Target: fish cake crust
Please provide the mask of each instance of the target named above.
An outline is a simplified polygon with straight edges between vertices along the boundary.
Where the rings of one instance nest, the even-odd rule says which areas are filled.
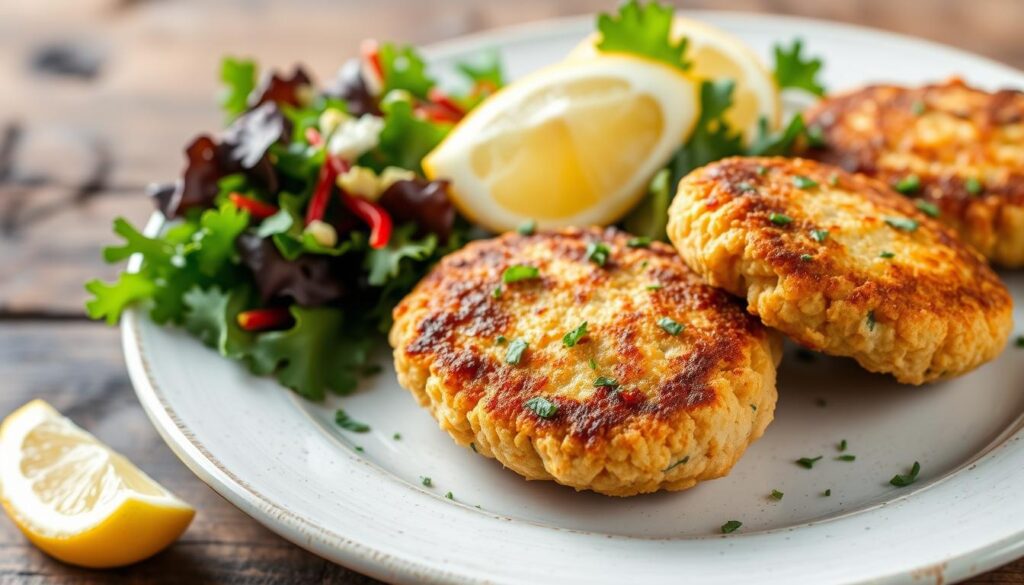
[[[730,158],[698,169],[682,180],[670,209],[668,234],[685,261],[711,284],[747,299],[749,312],[807,347],[835,355],[853,357],[868,370],[893,374],[900,382],[918,384],[962,374],[995,357],[1004,348],[1012,325],[1012,300],[1006,288],[979,253],[962,244],[951,230],[919,211],[912,202],[873,179],[809,160],[777,158]]]
[[[957,230],[962,239],[995,263],[1010,267],[1024,266],[1024,93],[1016,90],[985,92],[955,79],[945,83],[913,88],[879,84],[825,99],[807,111],[808,126],[819,139],[803,155],[875,177],[894,187],[902,182],[907,195],[936,204],[941,221]]]
[[[552,480],[574,488],[618,496],[688,488],[700,481],[724,476],[772,420],[776,401],[775,368],[781,355],[780,338],[760,325],[728,294],[703,284],[668,245],[656,243],[641,248],[624,232],[591,228],[522,235],[513,232],[491,240],[473,242],[447,257],[396,307],[390,337],[399,380],[457,442],[499,462],[526,478]],[[505,284],[503,273],[515,265],[537,267],[539,277]],[[563,337],[586,321],[586,334],[569,347]],[[509,363],[510,348],[521,340],[529,344],[517,363]],[[607,251],[604,266],[595,262]]]

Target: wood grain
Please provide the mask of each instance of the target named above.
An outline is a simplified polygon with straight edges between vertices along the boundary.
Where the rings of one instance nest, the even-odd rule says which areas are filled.
[[[88,571],[61,565],[30,546],[6,519],[0,521],[0,583],[204,583],[375,582],[292,546],[248,518],[191,475],[160,440],[137,403],[124,370],[117,331],[83,320],[84,281],[93,277],[113,277],[117,268],[102,265],[98,249],[110,241],[110,221],[120,214],[138,224],[152,209],[142,193],[147,182],[172,178],[181,170],[181,146],[198,131],[217,129],[221,118],[214,101],[217,63],[222,53],[251,56],[272,67],[303,61],[323,80],[368,37],[427,43],[490,28],[607,9],[612,2],[593,0],[475,0],[282,1],[230,0],[215,3],[198,0],[26,0],[0,4],[0,222],[0,416],[32,398],[41,397],[141,465],[148,473],[198,507],[198,517],[183,539],[162,554],[136,566],[109,572]],[[1024,3],[1016,0],[864,0],[857,2],[820,2],[812,0],[690,0],[685,7],[774,12],[838,20],[916,35],[978,52],[1024,68],[1024,42],[1020,41],[1019,23],[1024,21]],[[42,55],[62,50],[74,58],[73,66],[95,67],[92,75],[49,75],[31,66]],[[1024,560],[969,581],[975,584],[1024,584]]]

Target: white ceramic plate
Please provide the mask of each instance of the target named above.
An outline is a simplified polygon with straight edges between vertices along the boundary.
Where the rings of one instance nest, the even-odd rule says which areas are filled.
[[[527,482],[498,464],[455,445],[397,383],[390,365],[344,403],[345,410],[374,428],[367,434],[345,433],[331,422],[339,402],[306,403],[272,381],[253,377],[179,331],[162,328],[132,312],[124,320],[124,345],[130,374],[144,409],[170,446],[200,478],[244,511],[289,540],[327,558],[387,581],[616,583],[629,582],[889,583],[946,582],[987,570],[1024,553],[1024,420],[1024,351],[1010,347],[998,360],[958,380],[920,388],[898,386],[889,378],[866,373],[849,360],[819,357],[802,362],[789,347],[778,380],[780,398],[775,421],[728,476],[688,491],[619,499],[574,491],[548,482]],[[941,80],[955,73],[985,87],[1024,86],[1023,74],[993,62],[929,43],[858,28],[800,19],[709,12],[692,15],[737,34],[767,59],[772,43],[802,36],[810,53],[825,57],[827,85],[835,91],[878,80],[911,83]],[[436,46],[429,53],[438,71],[482,48],[497,47],[514,78],[558,59],[591,30],[592,18],[547,23],[482,35]],[[908,489],[893,488],[887,480],[920,460],[921,479]],[[1006,274],[1019,308],[1024,305],[1024,274]],[[836,444],[845,438],[856,462],[838,462]],[[793,463],[797,457],[824,456],[811,471]],[[720,525],[735,518],[744,524],[736,533],[721,536]],[[768,499],[773,488],[786,494],[780,502]],[[433,488],[421,486],[420,476],[431,476]],[[380,363],[391,363],[383,349]]]

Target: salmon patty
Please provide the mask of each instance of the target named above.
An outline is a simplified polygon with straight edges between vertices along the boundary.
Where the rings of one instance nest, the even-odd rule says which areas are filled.
[[[396,308],[390,338],[399,380],[457,442],[499,462],[526,478],[550,480],[575,488],[617,496],[688,488],[701,481],[726,475],[752,441],[760,437],[772,418],[776,401],[775,369],[781,354],[780,339],[745,312],[733,297],[703,284],[668,245],[638,240],[619,230],[590,228],[521,235],[513,232],[491,240],[474,242],[446,257]]]
[[[1008,267],[1024,266],[1024,93],[1010,89],[991,93],[970,87],[957,79],[946,83],[916,88],[892,86],[872,86],[823,100],[806,114],[813,139],[804,156],[876,177],[909,196],[921,199],[927,211],[958,232],[961,238],[993,262]]]
[[[868,370],[893,374],[900,382],[917,384],[960,375],[995,357],[1004,348],[1012,325],[1012,300],[1006,288],[980,254],[961,243],[951,230],[920,211],[914,204],[879,181],[810,160],[775,158],[730,158],[700,168],[683,179],[670,209],[668,234],[685,261],[710,284],[747,299],[749,312],[807,347],[835,355],[853,357]]]

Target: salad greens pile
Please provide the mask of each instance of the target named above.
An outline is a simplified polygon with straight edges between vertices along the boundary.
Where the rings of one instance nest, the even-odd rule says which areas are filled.
[[[332,82],[318,89],[303,68],[260,74],[254,61],[225,58],[219,75],[224,85],[221,101],[228,127],[218,135],[200,134],[185,149],[186,166],[178,182],[151,187],[151,198],[168,221],[159,235],[146,236],[121,217],[114,221],[114,233],[124,241],[103,251],[105,261],[116,264],[138,254],[136,271],[121,273],[115,282],[89,281],[87,311],[90,317],[116,323],[127,306],[139,303],[156,323],[179,325],[228,358],[240,360],[258,375],[270,375],[308,399],[322,399],[327,390],[342,394],[353,391],[360,376],[373,372],[371,346],[391,325],[391,310],[439,258],[465,244],[474,228],[452,207],[446,180],[426,180],[420,163],[459,120],[505,83],[496,53],[457,66],[469,89],[456,93],[444,91],[429,73],[422,57],[413,47],[366,42],[359,57],[346,62]],[[639,237],[663,239],[673,184],[692,169],[729,155],[786,155],[806,130],[799,115],[775,134],[764,119],[760,136],[749,144],[723,118],[732,104],[733,80],[703,81],[700,90],[701,115],[691,136],[650,183],[648,196],[621,223]],[[615,14],[599,16],[600,50],[636,53],[686,70],[686,40],[671,41],[672,8],[631,0]],[[790,47],[776,47],[775,77],[780,87],[793,87],[820,94],[820,60],[803,58],[799,40]]]

